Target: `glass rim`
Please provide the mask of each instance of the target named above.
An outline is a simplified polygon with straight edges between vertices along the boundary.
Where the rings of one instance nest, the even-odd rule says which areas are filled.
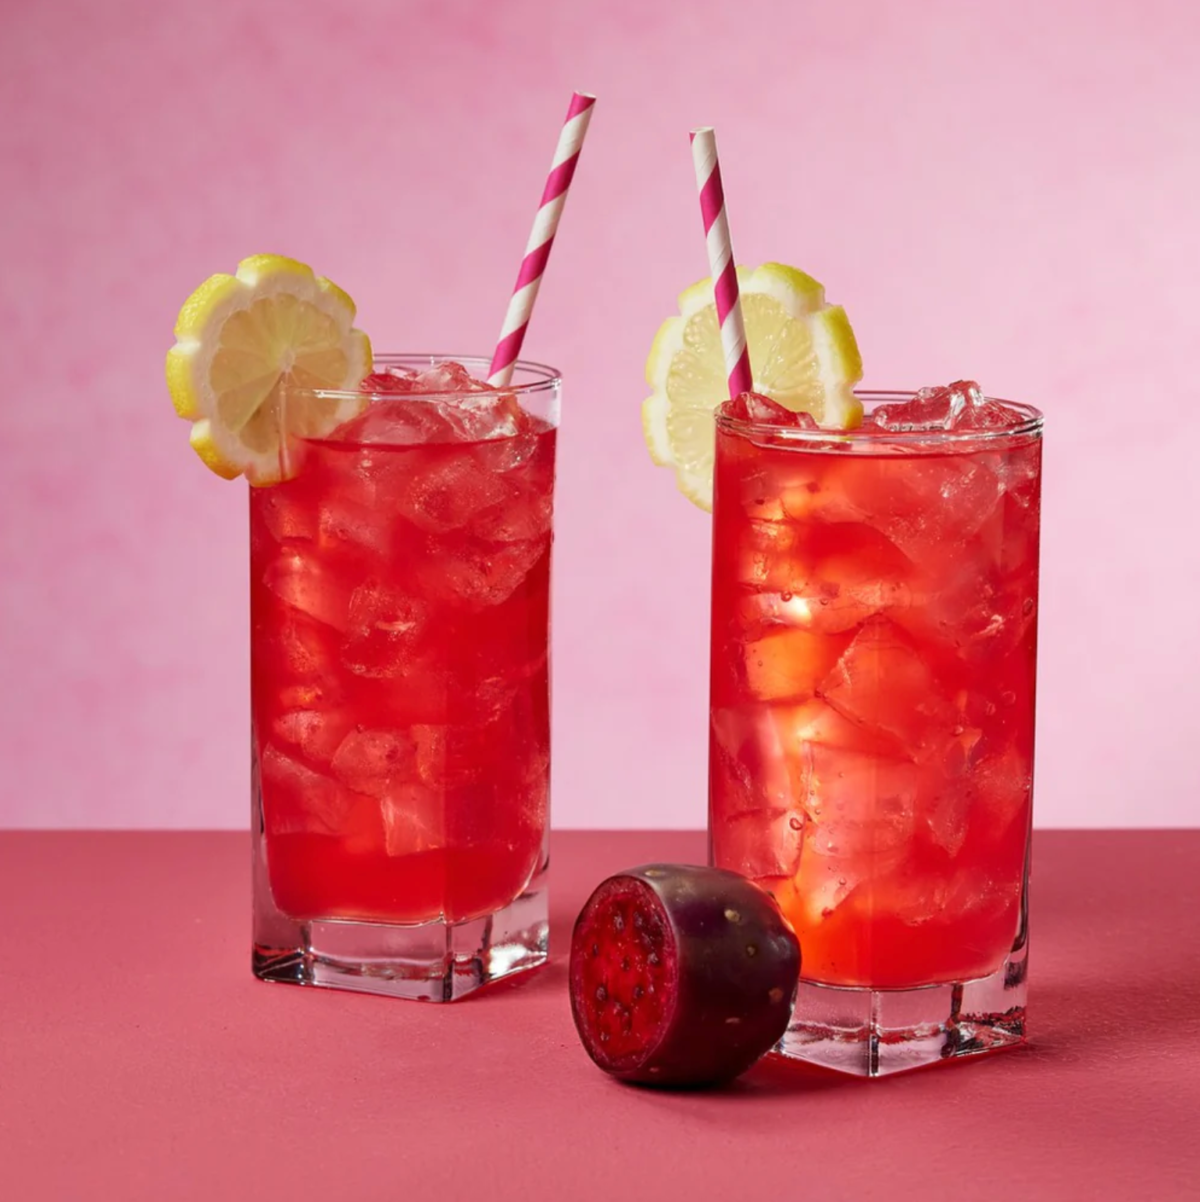
[[[415,368],[428,367],[451,361],[459,363],[477,379],[485,380],[490,372],[492,356],[425,352],[390,352],[373,355],[372,370],[394,367]],[[512,383],[498,391],[519,396],[529,396],[558,390],[562,383],[562,374],[554,367],[533,360],[518,359],[514,364],[514,373],[534,377],[523,383]],[[341,389],[288,389],[293,394],[338,401],[352,398],[387,399],[406,394]],[[413,400],[445,400],[479,395],[478,391],[448,390],[440,392],[423,392],[410,395]]]
[[[1034,406],[985,395],[985,400],[1005,405],[1021,414],[1023,419],[1010,426],[956,430],[934,429],[904,431],[820,428],[815,430],[784,427],[763,421],[743,420],[721,412],[730,401],[723,401],[715,412],[716,425],[723,430],[741,435],[765,437],[781,442],[820,444],[834,442],[841,444],[849,442],[865,446],[886,441],[890,444],[931,444],[996,442],[1015,438],[1041,435],[1044,423],[1044,414]],[[854,395],[864,402],[878,403],[912,400],[917,394],[916,390],[884,390],[855,390]]]

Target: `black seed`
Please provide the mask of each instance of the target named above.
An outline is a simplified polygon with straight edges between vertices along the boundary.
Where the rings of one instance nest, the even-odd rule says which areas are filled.
[[[758,947],[754,944],[748,944],[745,949],[748,957],[754,958],[758,953]]]
[[[608,996],[606,988],[603,984],[596,987],[595,994],[596,1000],[599,1002],[604,1002]]]

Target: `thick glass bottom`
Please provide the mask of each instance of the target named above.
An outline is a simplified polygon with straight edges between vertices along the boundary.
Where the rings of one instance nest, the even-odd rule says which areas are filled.
[[[348,920],[293,921],[275,913],[266,930],[256,931],[252,955],[253,973],[262,980],[343,989],[423,1001],[454,1001],[485,985],[546,962],[548,951],[548,907],[544,873],[527,890],[508,906],[488,916],[454,924],[439,920],[407,926]]]
[[[1025,1041],[1027,942],[1023,942],[994,974],[977,980],[907,989],[883,990],[829,986],[802,980],[796,996],[791,1025],[775,1051],[783,1056],[816,1064],[848,1074],[870,1077],[884,1076],[956,1058],[984,1054],[1019,1045]]]

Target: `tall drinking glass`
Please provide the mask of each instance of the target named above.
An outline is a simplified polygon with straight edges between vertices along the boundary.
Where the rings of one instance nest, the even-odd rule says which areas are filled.
[[[445,391],[372,396],[366,415],[324,439],[298,442],[288,481],[250,491],[250,586],[253,744],[252,801],[254,908],[253,971],[263,979],[352,989],[425,1000],[453,1000],[485,983],[544,962],[547,952],[546,876],[550,764],[548,630],[555,444],[561,381],[554,369],[521,362],[503,399],[471,388],[459,371]],[[424,355],[377,359],[376,370],[427,371],[448,357]],[[489,359],[454,357],[473,377],[486,378]],[[333,406],[349,398],[325,393]]]
[[[986,429],[882,428],[870,418],[880,406],[911,399],[911,394],[865,394],[866,426],[850,433],[755,424],[718,412],[716,445],[711,670],[710,834],[713,863],[742,872],[773,893],[802,941],[802,980],[781,1052],[850,1072],[871,1076],[1020,1043],[1025,1034],[1028,857],[1032,791],[1042,415],[1027,406],[989,406]]]

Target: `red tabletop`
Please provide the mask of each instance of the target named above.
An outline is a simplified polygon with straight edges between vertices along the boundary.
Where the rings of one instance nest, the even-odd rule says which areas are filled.
[[[652,859],[700,859],[704,838],[694,833],[562,833],[553,846],[553,958],[549,967],[452,1005],[439,1006],[256,982],[249,973],[248,839],[227,833],[0,833],[0,1197],[27,1202],[43,1199],[304,1199],[680,1200],[974,1199],[1055,1200],[1200,1198],[1200,832],[1040,833],[1035,837],[1029,1048],[874,1082],[783,1063],[763,1062],[732,1087],[710,1095],[651,1092],[617,1084],[596,1071],[577,1044],[569,1015],[563,959],[571,920],[590,889],[606,873]]]

